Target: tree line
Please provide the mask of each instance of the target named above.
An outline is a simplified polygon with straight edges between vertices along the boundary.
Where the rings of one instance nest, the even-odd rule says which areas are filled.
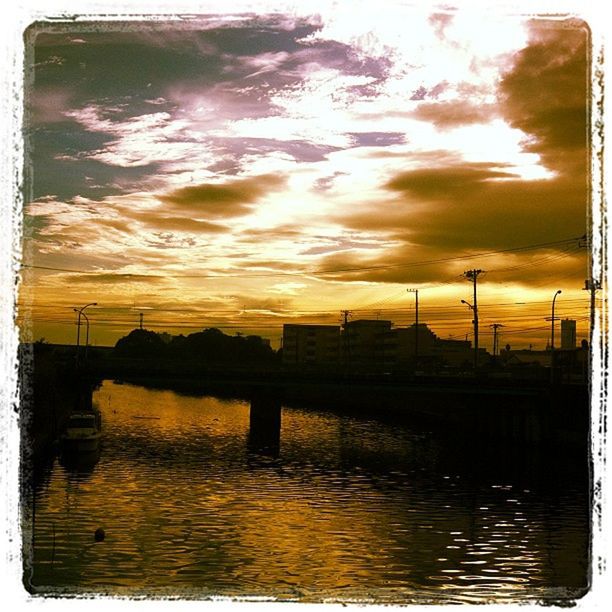
[[[186,361],[195,361],[207,363],[232,363],[275,362],[280,360],[280,356],[260,336],[250,335],[245,336],[241,335],[230,336],[215,328],[209,328],[185,336],[181,334],[166,340],[167,335],[144,329],[136,329],[118,340],[113,350],[114,356],[122,358],[153,358],[157,360]]]

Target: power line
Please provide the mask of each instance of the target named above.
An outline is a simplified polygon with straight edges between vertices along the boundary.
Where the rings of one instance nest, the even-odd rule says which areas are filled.
[[[190,308],[140,307],[150,311],[189,313],[214,312],[242,312],[243,308],[234,308],[212,309],[205,306],[199,309]],[[484,308],[504,306],[527,306],[540,304],[549,305],[551,300],[532,300],[521,302],[480,302],[480,307]],[[47,308],[68,309],[72,310],[74,304],[18,304],[18,308],[30,309],[37,308]],[[391,308],[353,308],[349,310],[358,312],[377,311],[385,311],[392,312],[404,310],[413,310],[414,306],[399,306]],[[312,313],[323,313],[336,314],[342,308],[333,308],[326,310],[296,309],[287,309],[277,312]],[[96,312],[112,310],[140,310],[131,306],[122,305],[108,306],[99,305],[90,309]],[[428,305],[424,310],[460,310],[460,306],[453,304],[445,306]],[[580,298],[572,298],[563,300],[563,304],[574,303],[581,303],[588,306],[589,300],[588,296]],[[402,294],[406,293],[405,289],[402,289]]]
[[[313,276],[347,272],[353,272],[416,267],[448,262],[453,261],[461,261],[506,253],[521,252],[566,244],[578,241],[580,237],[561,240],[477,253],[397,264],[392,264],[331,269],[327,270],[306,270],[299,272],[271,272],[263,274],[239,274],[234,273],[222,274],[172,274],[165,271],[161,274],[154,275],[152,274],[109,272],[73,269],[22,263],[21,268],[35,269],[89,275],[115,275],[122,278],[169,278],[260,278],[280,276]]]
[[[524,246],[485,252],[468,255],[443,258],[406,263],[407,264],[392,264],[381,266],[358,267],[318,271],[319,274],[335,273],[340,272],[365,271],[380,269],[400,268],[427,265],[452,261],[460,261],[482,257],[486,257],[504,253],[515,252],[519,252],[563,244],[579,240],[581,238],[571,238],[565,240]]]

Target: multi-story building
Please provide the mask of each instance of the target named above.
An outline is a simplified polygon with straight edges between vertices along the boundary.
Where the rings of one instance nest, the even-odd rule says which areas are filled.
[[[561,349],[567,350],[571,350],[576,348],[576,320],[564,319],[561,322]]]
[[[341,364],[343,368],[356,372],[373,372],[411,371],[418,369],[434,371],[441,366],[460,367],[473,363],[474,352],[470,341],[442,339],[430,330],[426,324],[412,325],[406,328],[393,328],[390,320],[354,320],[346,323],[341,331],[339,326],[287,324],[283,327],[283,363],[289,365],[293,364],[332,365]],[[485,364],[487,354],[484,349],[480,349],[480,363]]]
[[[397,356],[396,360],[398,364],[409,364],[414,365],[417,361],[422,362],[423,358],[427,358],[433,355],[435,351],[434,349],[437,338],[435,334],[428,328],[426,324],[422,323],[418,325],[418,338],[417,335],[417,327],[415,323],[408,327],[394,330],[397,335]]]
[[[342,332],[341,347],[342,363],[352,370],[363,370],[372,371],[383,370],[391,365],[395,360],[397,352],[397,344],[395,335],[391,329],[391,321],[385,320],[363,320],[350,321],[345,324]]]
[[[335,364],[339,362],[340,326],[316,325],[284,324],[283,329],[283,344],[282,359],[284,364],[316,364],[320,365]]]

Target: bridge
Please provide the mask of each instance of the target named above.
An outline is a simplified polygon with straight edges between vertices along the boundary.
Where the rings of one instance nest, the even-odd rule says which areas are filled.
[[[586,384],[550,384],[549,380],[516,380],[479,376],[417,376],[335,371],[295,370],[284,369],[279,365],[219,365],[199,363],[172,363],[146,359],[117,359],[108,351],[91,351],[87,360],[81,359],[77,365],[73,346],[57,351],[52,344],[32,349],[30,363],[34,371],[23,377],[22,407],[29,436],[34,440],[34,448],[47,445],[52,437],[57,435],[71,410],[91,408],[92,395],[103,380],[118,380],[150,387],[165,388],[198,395],[214,395],[241,398],[251,402],[251,433],[254,442],[263,440],[273,449],[275,439],[280,436],[281,406],[285,404],[320,410],[340,410],[369,418],[385,415],[470,436],[511,440],[523,443],[565,443],[587,445],[590,425],[589,397]]]

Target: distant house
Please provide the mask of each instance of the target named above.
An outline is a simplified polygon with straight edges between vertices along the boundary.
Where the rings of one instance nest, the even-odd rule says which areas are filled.
[[[544,367],[550,372],[552,358],[554,357],[554,370],[559,380],[584,380],[588,372],[589,360],[588,343],[584,343],[580,348],[574,348],[539,351],[525,349],[521,350],[509,350],[501,349],[499,358],[507,369],[516,371],[529,372],[544,371]]]
[[[500,352],[500,358],[503,363],[508,366],[533,366],[550,367],[551,359],[551,351],[538,351],[525,349],[519,350],[510,350],[502,349]]]
[[[316,364],[320,365],[331,364],[337,364],[339,360],[340,326],[316,325],[284,324],[283,329],[283,343],[282,360],[284,364]]]

